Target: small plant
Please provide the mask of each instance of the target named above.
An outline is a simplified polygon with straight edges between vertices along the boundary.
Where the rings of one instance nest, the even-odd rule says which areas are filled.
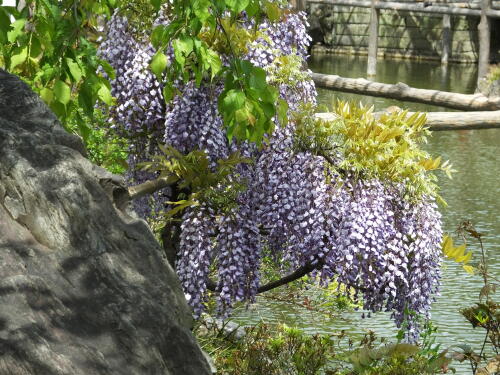
[[[226,375],[356,375],[424,375],[448,373],[453,368],[447,368],[450,361],[447,350],[441,351],[439,346],[433,342],[436,330],[430,322],[426,322],[421,336],[421,343],[417,345],[399,342],[389,343],[386,338],[377,337],[371,330],[361,338],[355,338],[343,331],[333,335],[309,335],[297,328],[284,325],[273,325],[261,323],[246,329],[243,337],[231,326],[235,323],[205,324],[201,323],[196,332],[202,348],[213,357],[219,373]]]
[[[487,77],[488,82],[491,83],[500,79],[500,66],[498,65],[493,65],[495,66],[491,66],[489,71]]]
[[[500,373],[500,357],[499,353],[500,345],[500,305],[493,300],[495,293],[500,281],[488,271],[487,255],[483,245],[482,234],[478,232],[470,221],[464,221],[459,226],[457,230],[458,235],[463,239],[464,244],[457,248],[452,255],[457,253],[458,259],[456,257],[447,255],[451,258],[460,263],[464,263],[463,260],[469,261],[471,257],[471,253],[464,255],[468,236],[477,240],[480,246],[481,253],[481,257],[476,267],[468,266],[467,272],[476,273],[481,276],[483,280],[483,284],[478,297],[479,301],[473,306],[460,310],[460,312],[471,324],[474,329],[478,327],[485,330],[484,340],[479,352],[474,351],[469,345],[458,345],[459,351],[453,352],[453,358],[461,362],[465,361],[469,361],[473,375],[491,375]],[[486,355],[486,349],[487,345],[491,348],[491,352],[495,354],[495,358],[488,358]]]
[[[396,336],[398,342],[392,343],[387,343],[385,339],[378,340],[372,331],[362,340],[359,348],[351,352],[347,359],[352,364],[353,370],[349,375],[413,375],[436,374],[445,373],[449,370],[448,366],[451,361],[447,356],[447,350],[440,351],[440,345],[435,343],[435,334],[437,330],[433,325],[431,321],[425,321],[422,325],[421,340],[419,344],[411,344],[402,342],[407,329],[403,326]]]
[[[230,375],[301,375],[334,374],[329,361],[335,356],[333,339],[327,335],[310,335],[306,334],[298,328],[282,324],[274,325],[260,323],[254,326],[246,328],[244,337],[237,340],[227,335],[225,327],[210,325],[211,329],[207,330],[205,326],[201,325],[196,332],[202,348],[214,358],[217,369],[221,374]]]
[[[264,324],[260,324],[247,330],[247,334],[240,347],[231,354],[226,360],[227,367],[231,369],[227,374],[236,375],[295,375],[314,375],[325,369],[328,363],[328,358],[332,356],[333,341],[326,335],[315,335],[311,336],[304,333],[299,329],[282,325],[274,327]]]

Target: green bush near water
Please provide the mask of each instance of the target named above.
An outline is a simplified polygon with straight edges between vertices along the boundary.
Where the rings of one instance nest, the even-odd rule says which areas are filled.
[[[439,346],[428,347],[429,337],[419,346],[405,343],[388,343],[383,339],[379,339],[371,332],[361,339],[353,339],[343,332],[338,335],[309,335],[295,327],[289,327],[283,324],[273,325],[260,323],[245,330],[245,336],[238,341],[231,335],[225,334],[223,329],[213,329],[203,332],[198,330],[198,338],[203,348],[214,358],[218,373],[226,375],[390,375],[425,375],[446,373],[449,360],[444,356],[445,352],[438,353]]]

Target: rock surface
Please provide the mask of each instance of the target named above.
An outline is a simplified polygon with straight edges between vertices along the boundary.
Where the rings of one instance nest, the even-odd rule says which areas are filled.
[[[133,374],[144,375],[202,375],[211,373],[208,364],[190,331],[191,315],[175,274],[163,256],[159,245],[145,223],[113,204],[113,194],[124,190],[117,177],[94,165],[82,156],[84,149],[78,138],[66,133],[42,101],[19,79],[0,70],[0,374],[53,375]]]

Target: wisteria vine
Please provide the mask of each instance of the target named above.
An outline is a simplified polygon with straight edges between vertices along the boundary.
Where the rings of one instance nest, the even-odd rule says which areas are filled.
[[[183,92],[166,105],[163,99],[161,85],[149,70],[150,61],[155,52],[145,37],[141,39],[122,13],[117,12],[107,26],[107,38],[101,43],[100,52],[116,70],[116,78],[112,83],[116,104],[111,113],[111,119],[120,133],[131,139],[129,182],[138,183],[155,176],[133,168],[158,151],[157,142],[169,144],[185,154],[194,150],[204,150],[214,165],[217,160],[227,158],[232,151],[239,151],[254,162],[235,168],[233,179],[244,183],[247,189],[239,194],[233,208],[218,213],[208,201],[187,208],[181,216],[180,239],[176,268],[185,292],[196,316],[203,312],[209,295],[211,282],[218,300],[218,311],[223,316],[229,314],[236,301],[253,301],[260,285],[259,269],[264,251],[283,264],[283,273],[310,264],[323,284],[335,280],[362,292],[363,307],[370,311],[390,311],[398,326],[407,321],[411,338],[418,337],[418,324],[411,312],[428,317],[431,302],[439,287],[441,227],[440,216],[433,198],[427,195],[414,200],[405,198],[405,184],[381,180],[373,176],[363,180],[358,174],[340,173],[321,155],[294,147],[296,129],[293,119],[285,126],[278,125],[266,144],[260,148],[247,142],[228,141],[223,123],[218,111],[217,99],[222,89],[222,82],[204,82],[198,87],[194,82],[174,84]],[[278,23],[264,19],[258,28],[263,37],[251,42],[245,59],[268,71],[268,81],[276,85],[282,98],[289,103],[289,113],[300,111],[302,103],[316,103],[316,91],[305,65],[310,38],[306,33],[306,14],[286,11]],[[137,205],[144,218],[156,210],[169,208],[165,201],[179,199],[169,196],[169,190],[155,196],[154,204],[144,201]],[[284,65],[290,62],[298,62],[297,70]],[[210,276],[217,278],[215,283],[210,281]],[[254,27],[251,20],[246,27]]]

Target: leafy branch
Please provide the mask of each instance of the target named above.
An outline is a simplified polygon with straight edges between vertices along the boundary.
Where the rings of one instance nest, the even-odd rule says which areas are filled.
[[[287,103],[279,98],[279,91],[267,82],[265,71],[244,58],[248,44],[257,39],[259,35],[258,31],[249,32],[243,23],[262,17],[261,8],[270,20],[275,21],[281,17],[281,10],[273,2],[254,0],[226,0],[222,1],[199,0],[191,2],[177,1],[163,5],[168,10],[171,21],[168,25],[159,25],[152,31],[151,42],[157,50],[151,62],[151,70],[164,85],[163,96],[167,103],[180,92],[179,86],[173,83],[180,79],[185,83],[193,80],[198,87],[203,80],[211,83],[224,82],[224,88],[218,99],[218,107],[227,130],[227,135],[230,140],[234,137],[239,140],[249,140],[259,144],[274,130],[274,119],[276,115],[282,124],[286,122]],[[159,11],[163,2],[152,0],[153,5]]]
[[[464,240],[464,244],[458,247],[453,247],[453,241],[450,237],[446,236],[443,242],[443,250],[448,257],[460,263],[467,263],[470,259],[473,253],[464,254],[466,243],[466,237],[470,236],[478,241],[481,249],[481,259],[476,268],[469,266],[472,270],[480,274],[483,280],[483,286],[479,294],[479,301],[473,306],[459,310],[460,312],[471,324],[473,328],[480,327],[486,330],[485,336],[479,353],[475,353],[469,345],[461,345],[457,346],[463,351],[453,353],[454,358],[460,361],[468,360],[473,374],[493,373],[500,370],[500,362],[498,359],[500,344],[500,319],[499,304],[493,301],[492,297],[496,291],[497,287],[496,283],[491,282],[492,279],[498,282],[496,278],[488,272],[487,258],[482,239],[482,234],[478,232],[470,221],[463,221],[457,229],[457,234]],[[489,342],[493,351],[498,356],[489,361],[484,368],[479,368],[480,364],[487,359],[485,355],[485,350],[487,342]],[[497,369],[490,372],[486,369]],[[466,266],[463,267],[467,270]]]
[[[243,163],[250,163],[249,159],[241,156],[239,152],[234,152],[226,159],[220,159],[213,163],[203,150],[195,150],[185,155],[170,145],[158,145],[163,154],[154,156],[151,161],[139,164],[142,169],[159,175],[156,180],[149,181],[134,188],[137,192],[129,190],[130,198],[137,198],[146,194],[150,194],[167,186],[175,185],[180,194],[176,194],[177,201],[167,202],[174,206],[166,214],[166,220],[171,219],[185,208],[203,203],[211,207],[218,213],[229,212],[236,204],[236,196],[247,187],[238,177],[235,167]]]
[[[14,74],[20,75],[41,97],[57,116],[69,131],[69,121],[76,122],[79,134],[86,142],[90,134],[89,121],[94,119],[96,101],[106,106],[114,102],[108,78],[114,79],[114,71],[108,63],[98,58],[95,43],[98,34],[97,30],[100,20],[109,17],[116,3],[112,0],[92,0],[84,2],[65,0],[56,2],[45,0],[28,0],[18,7],[0,7],[0,66]]]

